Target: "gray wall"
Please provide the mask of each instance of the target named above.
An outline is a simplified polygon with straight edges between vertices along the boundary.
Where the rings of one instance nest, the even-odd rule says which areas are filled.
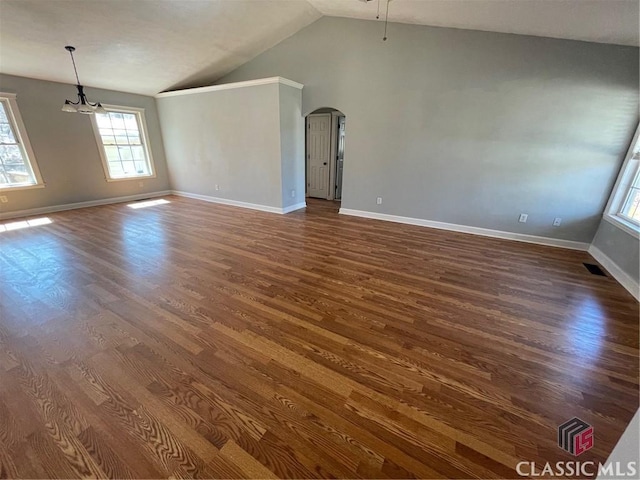
[[[61,112],[61,108],[65,99],[75,100],[76,96],[76,86],[0,74],[0,91],[16,94],[19,109],[46,187],[26,190],[2,190],[2,194],[8,197],[9,203],[0,204],[3,215],[14,211],[154,192],[170,189],[158,117],[154,98],[87,87],[85,91],[90,100],[114,105],[144,108],[149,138],[149,143],[155,166],[156,178],[140,179],[112,182],[106,182],[98,146],[89,117],[85,115]]]
[[[303,84],[303,114],[321,107],[334,107],[345,113],[348,122],[342,207],[585,242],[591,242],[638,118],[638,48],[485,32],[396,24],[389,25],[389,40],[382,43],[382,24],[378,22],[324,17],[218,81],[224,83],[281,75]],[[530,214],[526,225],[516,222],[521,211]],[[555,216],[564,219],[561,227],[550,226]],[[376,196],[383,196],[383,205],[376,205]]]
[[[633,235],[603,219],[593,240],[593,246],[597,248],[614,262],[617,266],[631,277],[636,283],[640,283],[640,241],[637,235]]]
[[[628,470],[628,464],[633,461],[637,473],[640,466],[640,410],[637,410],[634,416],[608,458],[606,463],[614,463],[614,474],[610,475],[598,474],[597,480],[617,480],[634,477]],[[619,475],[615,473],[616,463],[619,463],[621,472],[629,473],[628,477],[625,474]]]
[[[280,116],[281,156],[282,190],[282,203],[284,208],[305,202],[305,143],[304,120],[301,109],[302,101],[302,90],[280,83],[279,88]],[[291,196],[291,190],[295,190],[295,196]]]
[[[281,181],[279,100],[279,83],[270,84],[217,91],[197,93],[156,99],[161,120],[172,188],[176,190],[230,200],[280,208],[283,200]]]

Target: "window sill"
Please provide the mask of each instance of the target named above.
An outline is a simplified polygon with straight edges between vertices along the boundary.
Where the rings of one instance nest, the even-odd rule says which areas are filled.
[[[133,177],[115,178],[106,178],[105,180],[108,182],[117,182],[126,181],[139,180],[137,181],[148,179],[152,179],[156,178],[156,177],[155,173],[151,175],[142,175]]]
[[[27,185],[5,186],[0,186],[0,192],[11,192],[21,190],[23,190],[45,188],[46,185],[43,183],[39,183],[41,184]]]
[[[636,238],[638,238],[640,234],[640,227],[618,216],[610,214],[604,214],[603,219],[615,226],[628,233]]]

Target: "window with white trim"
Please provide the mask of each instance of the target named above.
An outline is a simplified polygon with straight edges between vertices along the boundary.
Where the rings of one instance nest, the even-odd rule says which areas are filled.
[[[2,93],[0,97],[0,189],[15,189],[41,187],[43,183],[29,142],[28,137],[17,106],[15,95]]]
[[[92,116],[92,122],[101,153],[105,174],[108,181],[124,180],[145,177],[155,177],[154,168],[150,150],[147,143],[147,132],[143,109],[109,106],[103,105],[107,111],[106,115],[98,113]]]
[[[640,125],[638,127],[622,167],[607,208],[607,215],[604,217],[618,223],[618,225],[627,230],[631,230],[635,232],[640,231]]]
[[[626,219],[636,224],[640,225],[640,170],[637,165],[640,158],[640,148],[632,158],[636,164],[635,173],[633,181],[629,187],[625,200],[622,204],[622,207],[619,214]]]

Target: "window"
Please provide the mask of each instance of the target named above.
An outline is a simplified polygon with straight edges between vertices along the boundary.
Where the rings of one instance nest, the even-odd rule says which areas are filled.
[[[15,94],[0,93],[0,189],[13,189],[43,187],[43,183],[20,115],[17,106]]]
[[[624,162],[614,190],[607,207],[607,214],[605,218],[631,233],[637,234],[640,228],[640,127],[639,125]]]
[[[628,220],[640,225],[640,171],[636,165],[636,170],[632,184],[631,184],[627,193],[626,198],[620,211],[620,215]],[[634,156],[631,158],[637,163],[640,158],[640,150],[635,152]]]
[[[143,177],[155,177],[150,150],[147,145],[146,127],[143,110],[131,108],[104,106],[108,113],[104,114],[96,113],[91,120],[99,144],[107,181],[124,180]]]

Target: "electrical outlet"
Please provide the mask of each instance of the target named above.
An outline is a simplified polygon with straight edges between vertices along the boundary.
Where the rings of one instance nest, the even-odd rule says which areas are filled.
[[[556,217],[554,220],[552,225],[556,227],[561,225],[562,219],[560,217]]]
[[[521,213],[518,221],[521,223],[526,223],[528,219],[528,214],[522,213]]]
[[[376,202],[377,205],[381,205],[383,202],[383,201],[382,197],[377,197]]]
[[[215,190],[218,191],[220,190],[220,188],[218,184],[215,185]]]
[[[1,196],[0,197],[0,203],[8,203],[8,199],[7,196],[3,195]]]
[[[296,194],[296,191],[295,190],[291,190],[291,194],[290,192],[291,198],[295,198]]]

